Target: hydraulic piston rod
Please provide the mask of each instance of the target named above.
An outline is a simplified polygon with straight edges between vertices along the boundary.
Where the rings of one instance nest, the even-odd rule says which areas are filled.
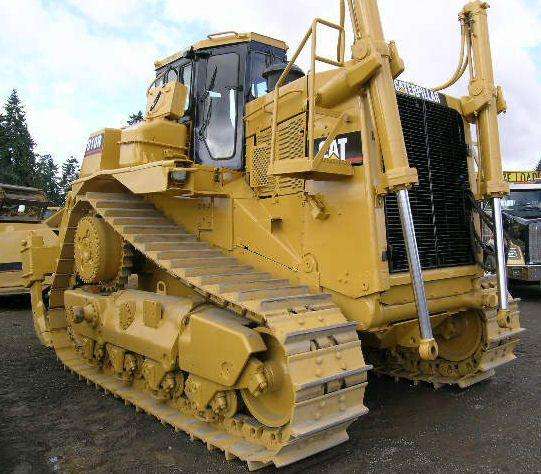
[[[501,151],[499,138],[498,113],[506,109],[502,89],[495,86],[487,15],[488,3],[480,1],[474,1],[467,4],[463,10],[468,25],[473,57],[470,64],[471,76],[469,88],[471,95],[463,100],[463,108],[470,111],[477,124],[478,140],[481,159],[481,168],[480,193],[482,198],[492,199],[495,234],[494,236],[497,261],[497,275],[499,290],[499,307],[498,322],[502,327],[506,325],[509,314],[507,275],[501,206],[501,197],[508,193],[508,184],[503,180]]]
[[[396,192],[409,264],[411,279],[417,308],[421,342],[419,348],[420,356],[425,360],[435,360],[438,355],[438,348],[433,336],[424,285],[409,197],[408,188],[418,182],[417,171],[410,167],[408,159],[395,91],[391,63],[392,48],[385,42],[378,8],[376,0],[349,0],[355,40],[352,50],[354,59],[365,62],[371,56],[381,63],[381,67],[374,75],[369,84],[369,95],[375,119],[385,170],[385,186],[389,192]]]
[[[499,304],[498,323],[504,328],[509,322],[509,308],[505,251],[501,204],[501,197],[509,193],[509,187],[503,178],[502,167],[502,159],[499,135],[498,114],[507,110],[502,88],[495,85],[487,15],[488,3],[476,0],[465,5],[460,15],[462,27],[462,45],[459,66],[456,72],[450,80],[434,90],[441,90],[457,82],[468,67],[470,72],[469,95],[462,99],[462,111],[468,121],[476,124],[480,157],[480,164],[478,176],[478,199],[492,200],[494,227],[494,236],[497,264],[497,275],[499,291]],[[463,56],[467,46],[467,57]]]
[[[410,272],[417,310],[421,337],[421,342],[419,347],[419,351],[422,358],[426,360],[433,360],[437,358],[438,354],[438,348],[433,336],[426,296],[420,260],[413,221],[408,190],[404,189],[397,192],[398,204],[407,254]]]
[[[494,237],[497,260],[497,274],[499,294],[499,302],[500,310],[506,313],[509,309],[507,285],[507,268],[505,256],[504,238],[502,214],[501,202],[501,198],[495,197],[492,201],[493,209],[494,231]]]

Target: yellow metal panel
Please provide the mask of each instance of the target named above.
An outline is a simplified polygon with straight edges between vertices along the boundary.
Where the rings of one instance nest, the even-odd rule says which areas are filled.
[[[87,144],[80,174],[80,177],[84,177],[89,176],[98,171],[105,169],[116,169],[119,165],[119,144],[121,131],[117,129],[106,128],[91,135]]]
[[[185,125],[170,121],[162,120],[154,120],[141,123],[134,127],[123,130],[120,139],[120,153],[118,167],[135,166],[143,164],[171,159],[171,153],[176,154],[178,158],[185,156],[187,152],[187,128]]]
[[[186,371],[204,377],[222,385],[231,386],[235,384],[251,354],[264,351],[266,347],[260,335],[255,331],[244,326],[239,319],[223,311],[212,308],[208,308],[190,316],[190,323],[187,330],[183,333],[179,343],[180,367]],[[210,351],[213,356],[208,358]]]

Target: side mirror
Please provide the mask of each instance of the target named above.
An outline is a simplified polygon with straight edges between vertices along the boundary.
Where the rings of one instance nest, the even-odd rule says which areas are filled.
[[[146,118],[149,120],[160,118],[171,120],[178,120],[184,115],[188,97],[188,90],[187,86],[175,81],[176,82],[170,82],[160,87],[150,89],[147,94],[147,101]]]

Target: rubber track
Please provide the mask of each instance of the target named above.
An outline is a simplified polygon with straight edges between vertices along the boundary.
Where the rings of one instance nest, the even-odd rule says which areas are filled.
[[[232,431],[230,424],[207,423],[182,414],[168,405],[156,402],[151,395],[122,385],[120,381],[99,371],[79,355],[71,345],[64,330],[54,331],[53,342],[58,356],[66,366],[81,376],[166,423],[225,452],[227,459],[238,458],[247,462],[249,469],[257,469],[271,463],[279,467],[289,464],[348,440],[346,427],[368,411],[363,402],[369,365],[364,362],[355,324],[349,323],[328,294],[310,292],[306,287],[295,285],[237,262],[234,258],[223,255],[219,249],[198,240],[191,234],[165,217],[150,203],[136,196],[116,193],[89,193],[81,197],[71,212],[68,224],[60,236],[63,245],[50,297],[50,306],[60,311],[63,306],[63,291],[69,287],[73,270],[73,240],[78,220],[91,208],[148,259],[211,301],[269,328],[283,345],[295,392],[294,410],[290,422],[283,431],[283,443],[276,449],[266,449],[261,440],[265,429],[255,419],[241,415]],[[248,432],[258,433],[251,439]]]

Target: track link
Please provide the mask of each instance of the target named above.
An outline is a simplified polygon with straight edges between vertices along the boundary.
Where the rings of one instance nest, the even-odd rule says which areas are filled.
[[[50,315],[63,312],[63,292],[73,284],[73,240],[78,220],[90,210],[98,214],[129,243],[149,260],[210,301],[267,328],[282,345],[295,392],[292,416],[289,423],[278,431],[264,426],[251,417],[242,414],[220,422],[204,422],[167,404],[159,403],[150,394],[136,388],[123,386],[121,381],[100,371],[79,355],[71,343],[65,328],[59,327],[53,334],[53,345],[58,357],[72,371],[175,428],[207,443],[208,447],[221,449],[228,459],[238,458],[247,462],[250,470],[270,464],[284,466],[348,440],[346,427],[368,411],[363,402],[369,365],[365,364],[355,325],[348,322],[329,294],[311,293],[307,287],[296,285],[240,263],[209,244],[197,240],[195,236],[165,217],[150,203],[136,196],[118,193],[89,193],[80,197],[68,216],[68,221],[60,236],[63,243],[50,297]]]

